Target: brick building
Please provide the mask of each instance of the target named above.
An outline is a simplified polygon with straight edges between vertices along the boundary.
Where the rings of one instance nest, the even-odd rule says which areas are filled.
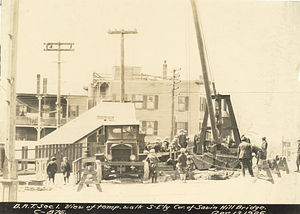
[[[141,130],[147,134],[146,141],[154,141],[158,136],[162,139],[167,136],[169,137],[171,133],[172,86],[172,79],[167,76],[167,66],[165,61],[162,71],[162,76],[155,76],[143,74],[140,67],[128,66],[125,67],[125,102],[135,102],[136,117],[140,122]],[[205,96],[203,82],[202,80],[184,80],[175,86],[179,87],[175,92],[176,94],[174,102],[175,112],[175,127],[176,131],[183,129],[187,130],[188,135],[193,135],[199,132],[202,123],[205,107]],[[98,104],[97,103],[105,101],[120,102],[120,66],[113,67],[111,75],[103,75],[96,73],[93,74],[93,82],[83,89],[88,90],[88,109]]]

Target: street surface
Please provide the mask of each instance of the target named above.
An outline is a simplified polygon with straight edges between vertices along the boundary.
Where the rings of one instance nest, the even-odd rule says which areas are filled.
[[[253,179],[248,175],[244,178],[241,176],[225,180],[188,180],[187,183],[182,183],[179,180],[154,184],[150,183],[146,184],[138,183],[115,183],[104,181],[101,185],[103,191],[99,193],[94,185],[88,187],[84,186],[80,192],[77,192],[77,186],[69,184],[63,186],[63,181],[62,174],[56,174],[56,185],[45,185],[52,187],[52,191],[31,191],[25,190],[24,186],[19,185],[18,202],[61,202],[102,203],[171,203],[214,204],[300,204],[300,173],[295,172],[293,166],[289,175],[285,171],[281,171],[282,178],[278,178],[276,174],[272,174],[275,181],[275,184],[259,179],[256,183],[252,183]],[[26,180],[33,179],[34,175],[19,176],[19,180]]]

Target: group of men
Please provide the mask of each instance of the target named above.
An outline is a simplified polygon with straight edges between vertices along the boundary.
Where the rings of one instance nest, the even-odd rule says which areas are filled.
[[[267,152],[268,144],[265,137],[262,138],[262,143],[261,148],[258,147],[254,145],[251,145],[250,139],[245,137],[246,136],[242,136],[241,141],[243,141],[239,144],[238,149],[238,158],[241,164],[242,174],[245,178],[245,169],[247,168],[251,176],[254,177],[252,167],[252,157],[253,159],[252,153],[254,153],[256,158],[257,158],[257,165],[259,162],[259,160],[266,160],[267,156]]]
[[[157,138],[154,144],[150,143],[150,142],[147,143],[145,149],[149,151],[152,149],[154,149],[156,153],[159,152],[166,152],[171,150],[172,151],[177,151],[181,148],[186,148],[187,146],[187,140],[186,131],[182,129],[181,131],[180,129],[180,133],[179,135],[175,135],[174,139],[171,143],[169,140],[169,137],[165,137],[164,141],[162,142],[160,138]]]

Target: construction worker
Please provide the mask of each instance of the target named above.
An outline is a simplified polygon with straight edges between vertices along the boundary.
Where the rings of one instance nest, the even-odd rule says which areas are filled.
[[[155,149],[151,149],[149,154],[145,160],[146,161],[149,163],[149,172],[150,176],[152,179],[152,183],[157,183],[158,166],[159,159],[158,158],[155,154]]]
[[[162,145],[162,151],[166,152],[167,150],[168,152],[169,146],[169,137],[165,137],[165,138]]]
[[[181,148],[180,151],[180,155],[178,156],[177,163],[177,168],[180,175],[181,181],[185,183],[186,183],[186,176],[187,162],[187,158],[186,153],[185,155],[186,150],[185,148]]]
[[[261,156],[262,151],[261,148],[257,147],[259,146],[251,145],[251,150],[253,154],[254,152],[255,156],[253,156],[257,159],[256,163],[257,165],[259,161]]]
[[[268,144],[266,140],[266,137],[263,137],[262,139],[262,143],[261,147],[262,151],[261,158],[262,160],[266,160],[267,158],[267,150]]]
[[[296,161],[297,169],[295,172],[300,172],[299,170],[300,160],[300,140],[296,141],[298,142],[297,157]]]
[[[156,153],[161,151],[162,143],[161,144],[161,139],[158,137],[156,140],[154,147]]]
[[[241,140],[242,142],[239,144],[238,149],[238,159],[240,160],[242,172],[243,177],[245,177],[245,168],[248,168],[249,174],[253,177],[254,177],[252,167],[252,155],[251,146],[248,139],[244,136],[243,136]]]
[[[181,148],[186,148],[187,146],[187,138],[185,132],[185,130],[181,129],[179,136],[179,143]]]

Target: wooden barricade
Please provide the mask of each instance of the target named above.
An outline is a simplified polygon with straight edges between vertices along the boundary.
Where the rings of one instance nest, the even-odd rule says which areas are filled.
[[[280,157],[278,161],[278,169],[284,171],[288,174],[289,174],[289,168],[287,162],[286,157]]]
[[[254,184],[257,180],[257,179],[261,179],[264,180],[269,181],[273,184],[275,183],[271,173],[271,170],[267,161],[268,160],[259,160],[259,161],[255,169],[255,173],[254,174],[255,177],[253,181]],[[260,171],[262,171],[262,170],[266,171],[266,173],[267,177],[261,176],[260,175]]]
[[[100,185],[99,178],[100,174],[99,171],[101,168],[101,164],[100,160],[97,160],[97,162],[95,157],[91,157],[87,158],[83,158],[82,160],[82,164],[84,167],[83,174],[80,180],[77,190],[78,193],[82,189],[84,184],[88,185],[87,186],[91,184],[95,184],[98,191],[101,192],[102,192],[101,186]],[[97,171],[95,169],[95,165],[91,165],[96,162],[97,166]],[[96,172],[98,171],[98,173]],[[98,174],[98,176],[96,175]]]

